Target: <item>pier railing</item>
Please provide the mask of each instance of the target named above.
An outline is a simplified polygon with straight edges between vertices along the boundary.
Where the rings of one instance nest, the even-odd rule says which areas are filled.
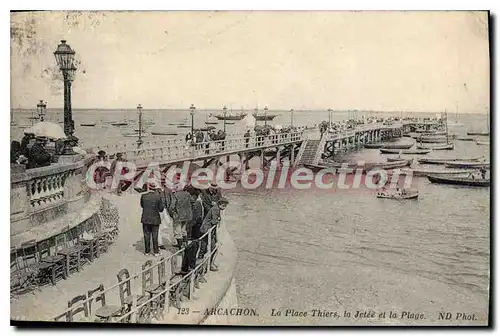
[[[403,127],[402,123],[394,123],[390,125],[385,124],[381,123],[374,123],[370,124],[359,126],[353,129],[336,132],[331,132],[327,133],[326,141],[331,141],[350,137],[355,136],[356,133],[363,132],[379,130],[388,129],[395,129]]]
[[[150,322],[151,318],[164,318],[164,312],[168,313],[171,307],[181,308],[176,300],[180,300],[179,296],[185,296],[187,290],[187,298],[191,301],[197,284],[200,277],[204,276],[210,269],[213,255],[217,252],[220,246],[220,241],[212,247],[212,236],[217,231],[217,235],[220,235],[220,224],[211,228],[199,238],[189,243],[196,242],[198,246],[196,256],[196,267],[184,274],[174,272],[180,267],[179,262],[189,246],[180,249],[166,258],[162,257],[156,261],[149,260],[144,263],[141,271],[127,277],[110,287],[89,296],[84,292],[85,300],[78,301],[78,305],[70,306],[52,319],[56,321],[74,322],[72,312],[82,310],[90,312],[85,318],[86,322],[94,322],[96,309],[92,309],[92,303],[96,301],[97,297],[105,298],[106,302],[119,303],[121,310],[114,319],[107,320],[106,322],[123,323],[133,323]],[[198,259],[201,243],[206,240],[206,251],[202,259]],[[124,302],[126,298],[124,288],[129,287],[132,300],[130,304]],[[148,299],[138,302],[137,298],[144,296]],[[149,287],[154,283],[156,288]],[[92,284],[93,288],[100,284]],[[113,298],[110,298],[109,294],[113,294]]]
[[[228,155],[244,151],[249,151],[263,149],[275,146],[285,145],[299,142],[305,139],[306,135],[304,131],[297,132],[283,133],[266,136],[251,136],[246,138],[242,135],[228,137],[222,140],[194,143],[187,143],[181,139],[171,140],[159,144],[152,142],[149,147],[143,146],[139,149],[121,151],[127,160],[133,161],[139,166],[148,164],[150,162],[167,162],[171,161],[176,162],[186,160],[201,159],[217,155]],[[106,147],[108,154],[113,152],[114,147]],[[99,147],[93,150],[104,149]]]

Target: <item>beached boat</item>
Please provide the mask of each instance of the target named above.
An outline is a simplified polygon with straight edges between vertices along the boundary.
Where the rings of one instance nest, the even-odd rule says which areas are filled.
[[[375,143],[371,144],[364,144],[364,148],[371,149],[378,149],[384,147],[385,144],[381,143]]]
[[[427,149],[417,149],[401,150],[395,149],[381,148],[379,149],[382,154],[410,154],[421,155],[430,153],[433,150]]]
[[[478,156],[480,157],[466,158],[422,158],[418,159],[419,164],[420,163],[427,164],[444,164],[447,162],[467,161],[467,162],[480,160],[484,158],[484,156]]]
[[[449,137],[443,136],[438,136],[436,137],[421,137],[416,139],[417,142],[422,143],[447,143],[453,138]]]
[[[420,168],[402,168],[404,169],[400,169],[400,172],[405,174],[410,173],[414,176],[418,176],[437,175],[441,176],[446,175],[460,175],[469,174],[476,171],[475,169],[452,169],[440,170]]]
[[[96,126],[96,123],[81,123],[80,126],[88,127],[92,127]]]
[[[417,149],[423,149],[440,150],[453,150],[454,148],[454,144],[450,143],[451,144],[437,145],[429,146],[417,145]]]
[[[490,164],[489,162],[481,162],[461,161],[448,161],[450,162],[445,162],[445,167],[452,168],[479,168],[483,167],[485,168],[489,168]]]
[[[486,141],[476,141],[476,144],[479,145],[490,145],[490,143]]]
[[[377,192],[376,197],[378,198],[391,199],[400,200],[413,199],[417,199],[419,194],[418,195],[418,191],[414,190],[407,190],[409,191],[404,191],[401,193],[396,193],[390,194],[386,192],[382,191]]]
[[[454,185],[473,186],[486,187],[490,186],[490,179],[480,179],[465,177],[464,179],[463,177],[447,176],[427,175],[427,177],[431,183],[450,184]]]

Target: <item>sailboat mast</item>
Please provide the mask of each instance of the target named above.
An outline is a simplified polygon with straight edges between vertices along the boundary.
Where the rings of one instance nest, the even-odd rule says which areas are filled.
[[[445,108],[445,124],[446,140],[447,142],[445,143],[449,144],[448,131],[448,124],[447,115],[447,111]]]

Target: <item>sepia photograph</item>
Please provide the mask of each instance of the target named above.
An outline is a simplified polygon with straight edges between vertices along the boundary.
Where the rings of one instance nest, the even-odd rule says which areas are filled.
[[[491,245],[490,191],[491,125],[490,60],[491,19],[489,11],[306,11],[206,10],[190,11],[10,11],[10,325],[29,326],[32,322],[54,326],[133,324],[137,325],[296,326],[431,326],[490,327]]]

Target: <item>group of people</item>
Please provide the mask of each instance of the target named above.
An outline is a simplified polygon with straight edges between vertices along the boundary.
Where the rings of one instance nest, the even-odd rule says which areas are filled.
[[[11,141],[10,164],[17,164],[26,165],[27,170],[28,169],[36,168],[50,165],[54,160],[54,155],[47,150],[48,137],[38,136],[36,138],[34,134],[25,134],[21,142],[17,141]]]
[[[182,266],[182,273],[189,273],[196,265],[196,260],[204,257],[207,252],[208,240],[207,236],[200,238],[214,226],[211,236],[211,247],[217,246],[217,227],[221,219],[221,211],[225,209],[228,202],[216,184],[212,183],[207,189],[198,189],[191,185],[181,188],[174,187],[173,190],[164,190],[160,187],[153,184],[148,184],[149,191],[141,196],[140,204],[142,209],[141,221],[143,229],[145,254],[159,256],[159,247],[158,236],[162,213],[170,217],[172,222],[175,245],[178,249],[185,248]],[[211,254],[211,271],[217,271],[218,267],[214,264],[217,252]]]
[[[207,154],[209,153],[210,147],[210,143],[213,143],[217,141],[222,141],[221,143],[222,151],[224,146],[224,141],[226,138],[226,133],[222,130],[215,131],[215,128],[210,128],[205,130],[199,129],[194,130],[193,133],[189,132],[186,134],[185,139],[186,143],[196,147],[196,149],[201,149],[205,148]]]

